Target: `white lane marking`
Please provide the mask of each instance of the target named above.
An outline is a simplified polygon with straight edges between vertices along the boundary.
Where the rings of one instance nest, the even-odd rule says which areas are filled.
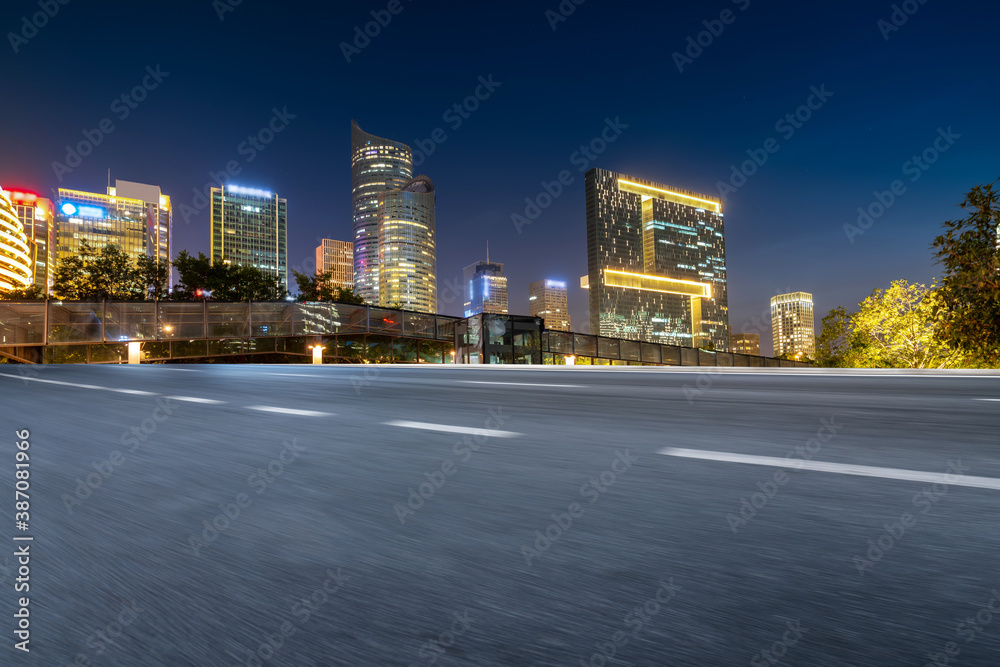
[[[1000,490],[1000,479],[943,473],[932,473],[910,470],[816,461],[807,461],[799,459],[792,461],[784,458],[677,448],[668,448],[658,452],[664,455],[726,462],[759,465],[788,469],[805,470],[910,481],[947,484],[953,485]]]
[[[306,374],[302,373],[298,374],[292,373],[262,373],[263,375],[280,376],[305,377],[316,378],[323,377],[316,374]]]
[[[138,395],[157,395],[153,392],[151,392],[140,390],[126,389],[108,388],[108,390],[117,392],[122,393]]]
[[[987,401],[1000,401],[1000,398],[979,398],[974,400]]]
[[[0,375],[17,379],[21,379],[26,381],[30,381],[82,388],[103,390],[107,390],[107,388],[94,385],[66,382],[64,381],[50,380],[38,378],[20,377],[8,374],[0,373]]]
[[[568,384],[545,384],[539,383],[517,382],[484,381],[459,380],[460,383],[480,384],[501,385],[531,386],[544,387],[550,387],[579,388],[584,386],[582,385]]]
[[[280,413],[301,416],[312,416],[316,417],[325,416],[334,416],[334,413],[287,408],[268,406],[247,406],[248,409],[265,412]]]
[[[522,436],[522,434],[515,432],[490,429],[464,427],[408,421],[397,420],[395,421],[384,422],[385,425],[450,433],[457,433],[473,435],[480,435],[486,437],[494,437],[509,438]]]
[[[188,402],[208,404],[223,404],[226,402],[223,401],[212,399],[196,397],[176,396],[167,396],[166,399]]]

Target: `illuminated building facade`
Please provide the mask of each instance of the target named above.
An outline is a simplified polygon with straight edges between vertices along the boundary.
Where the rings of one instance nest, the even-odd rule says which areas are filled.
[[[591,332],[604,336],[693,347],[711,347],[722,352],[730,349],[724,231],[722,205],[720,199],[601,169],[591,169],[585,176],[588,252],[588,274],[580,284],[589,289]]]
[[[55,216],[55,260],[78,255],[82,241],[86,241],[99,250],[108,245],[115,244],[130,257],[150,256],[169,268],[171,209],[170,198],[159,193],[159,187],[121,181],[117,181],[115,187],[109,187],[107,195],[59,188]],[[118,191],[118,183],[126,185],[123,190],[134,196],[123,196]]]
[[[772,338],[774,349],[773,353],[776,357],[785,354],[795,356],[801,353],[805,358],[815,359],[814,307],[812,294],[803,292],[794,292],[771,297]]]
[[[463,270],[467,289],[467,299],[464,305],[465,318],[478,314],[483,313],[508,314],[508,304],[507,279],[504,274],[504,265],[500,263],[494,263],[487,260],[468,266]]]
[[[430,313],[437,311],[435,220],[435,189],[431,178],[419,176],[404,184],[402,188],[380,192],[378,196],[378,218],[379,304]]]
[[[412,178],[412,149],[407,145],[378,137],[365,132],[352,120],[352,198],[354,242],[354,288],[356,293],[371,304],[379,304],[379,193],[390,190],[401,190]]]
[[[28,241],[34,279],[34,284],[46,293],[51,289],[55,269],[54,242],[54,209],[53,202],[32,192],[13,190],[8,190],[7,194],[17,217],[22,226]]]
[[[568,310],[568,296],[567,285],[564,281],[548,280],[540,280],[529,284],[529,312],[532,317],[539,317],[543,319],[545,328],[564,331],[570,331],[570,318]]]
[[[350,290],[354,290],[354,274],[353,243],[328,239],[321,239],[321,245],[316,248],[316,273],[331,272],[330,284],[332,288]]]
[[[211,189],[211,264],[223,263],[254,267],[275,277],[280,283],[282,289],[287,289],[287,200],[272,192],[228,184]]]
[[[760,341],[760,334],[731,334],[731,352],[736,353],[758,356],[761,354]]]
[[[0,189],[0,290],[20,289],[30,286],[33,282],[32,262],[28,238],[22,225],[17,216],[12,203],[6,192]]]

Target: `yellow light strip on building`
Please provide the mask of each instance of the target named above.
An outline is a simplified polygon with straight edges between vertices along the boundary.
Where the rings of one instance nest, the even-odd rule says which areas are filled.
[[[711,298],[711,284],[675,279],[659,276],[634,273],[610,269],[604,269],[605,286],[683,295],[692,297]]]
[[[643,191],[653,192],[657,193],[690,200],[714,207],[716,213],[721,212],[721,204],[717,202],[675,192],[661,189],[636,183],[619,178],[619,189],[623,185]],[[642,192],[634,192],[630,189],[623,190],[635,194],[645,194]],[[684,205],[694,206],[694,204],[679,201],[675,203],[680,203]]]

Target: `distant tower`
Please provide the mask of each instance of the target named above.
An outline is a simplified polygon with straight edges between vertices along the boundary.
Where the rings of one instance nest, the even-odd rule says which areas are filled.
[[[365,132],[352,120],[352,193],[354,244],[354,281],[356,293],[371,304],[379,304],[379,251],[378,222],[379,193],[389,190],[401,190],[412,178],[412,149],[405,144],[378,137]]]
[[[22,289],[33,283],[33,270],[28,238],[15,212],[11,201],[8,197],[7,193],[0,189],[0,290]]]
[[[500,263],[494,263],[487,260],[467,266],[464,270],[464,274],[467,290],[464,312],[465,318],[480,313],[487,313],[508,314],[508,304],[507,279],[504,274],[504,265]]]
[[[328,239],[321,239],[321,245],[316,248],[316,273],[331,272],[331,288],[340,288],[350,290],[354,289],[353,243]]]
[[[287,200],[272,192],[228,184],[211,189],[211,264],[221,263],[255,267],[265,273],[274,276],[280,283],[282,289],[287,289]]]
[[[397,189],[381,192],[378,196],[378,292],[379,304],[385,306],[397,305],[403,309],[434,313],[437,309],[435,219],[435,186],[427,176],[418,176]]]
[[[815,358],[814,308],[812,294],[803,292],[795,292],[771,297],[772,337],[775,357],[786,353],[792,355],[800,353],[811,359]]]
[[[570,331],[570,319],[568,311],[567,284],[563,281],[549,280],[540,280],[529,284],[529,314],[533,317],[541,317],[544,321],[544,328],[565,331]]]

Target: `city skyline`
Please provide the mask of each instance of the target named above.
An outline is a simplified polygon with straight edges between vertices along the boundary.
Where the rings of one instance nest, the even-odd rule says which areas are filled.
[[[569,305],[574,322],[587,322],[586,296],[576,281],[586,271],[582,166],[638,174],[715,196],[726,183],[728,269],[741,279],[730,286],[730,322],[735,333],[754,324],[774,294],[803,289],[816,295],[818,316],[837,306],[854,304],[898,277],[929,284],[941,271],[926,248],[944,220],[959,216],[957,205],[972,185],[993,180],[999,132],[989,115],[994,96],[988,59],[981,58],[988,21],[970,24],[961,14],[926,7],[887,37],[877,25],[891,10],[855,1],[835,7],[802,7],[791,13],[754,4],[680,72],[672,53],[683,53],[711,13],[699,6],[642,8],[646,17],[665,26],[657,47],[627,38],[628,12],[584,5],[554,29],[536,3],[512,2],[491,28],[470,27],[446,6],[404,12],[349,63],[338,46],[371,18],[367,11],[324,10],[305,25],[277,7],[258,12],[237,8],[221,21],[209,7],[195,24],[200,38],[178,50],[175,36],[191,27],[190,16],[171,12],[152,20],[148,7],[121,5],[115,22],[145,31],[128,62],[93,43],[113,44],[120,29],[69,6],[17,51],[7,50],[12,87],[37,93],[7,109],[7,159],[0,167],[0,185],[49,197],[55,187],[101,192],[109,168],[139,182],[156,183],[175,199],[174,247],[208,254],[208,189],[221,179],[282,193],[292,204],[288,268],[309,266],[319,238],[351,239],[347,122],[356,117],[363,127],[413,146],[415,168],[430,175],[442,193],[437,213],[439,310],[461,315],[462,299],[450,290],[487,239],[508,265],[512,312],[527,312],[527,286],[540,272],[569,284]],[[632,61],[663,64],[652,87],[643,68],[626,69],[580,57],[572,47],[586,34],[604,34],[609,47]],[[454,61],[455,47],[482,54],[443,69],[433,80],[386,75],[419,46],[427,62]],[[259,29],[278,34],[275,50],[247,50],[244,36]],[[227,61],[236,53],[245,61],[223,80],[202,63]],[[303,63],[290,54],[305,40],[324,54]],[[494,36],[495,31],[526,35],[532,47],[521,49]],[[14,4],[8,22],[12,30],[35,4]],[[953,53],[924,46],[945,41],[968,45]],[[796,26],[823,23],[824,34],[810,38]],[[310,85],[322,61],[326,85]],[[537,62],[547,62],[558,76],[538,72]],[[584,81],[601,94],[579,96]],[[907,188],[901,196],[889,189],[897,179]],[[515,227],[515,213],[532,224]],[[864,233],[847,237],[846,224]],[[876,86],[870,72],[886,73]]]

